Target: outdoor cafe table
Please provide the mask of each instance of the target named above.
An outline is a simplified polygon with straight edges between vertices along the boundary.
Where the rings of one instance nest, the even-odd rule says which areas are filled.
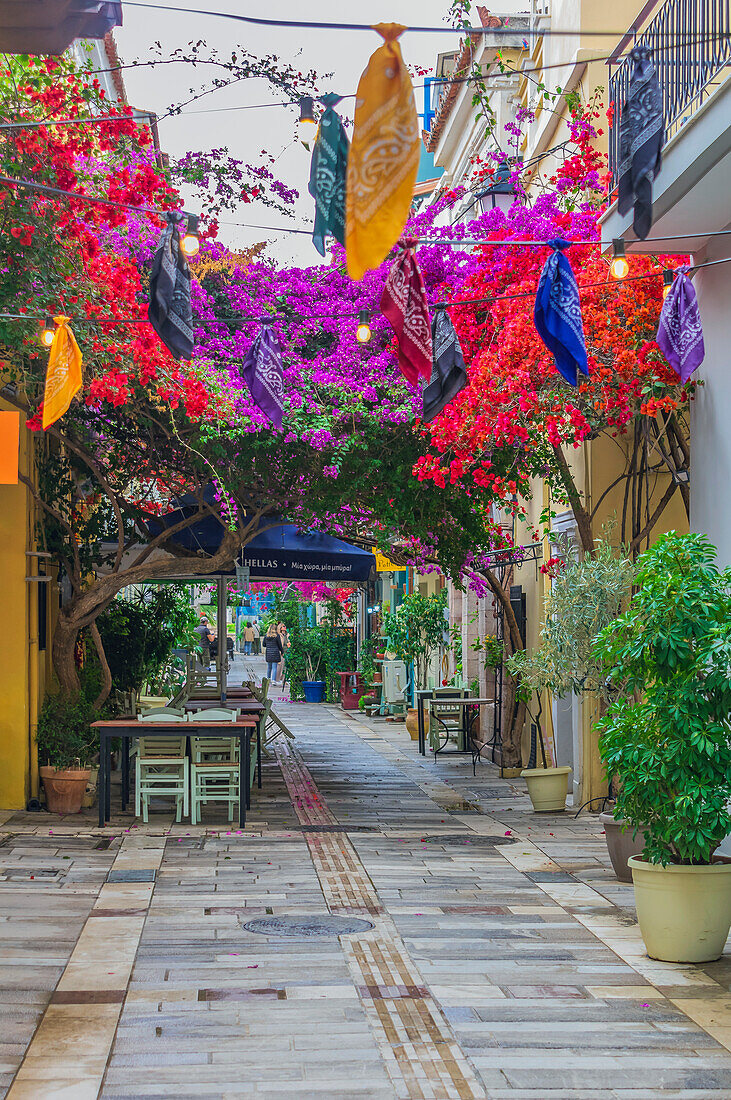
[[[463,709],[460,736],[460,742],[456,748],[448,751],[464,754],[469,753],[473,756],[473,771],[482,751],[488,745],[479,745],[474,741],[473,734],[475,724],[479,722],[482,705],[495,704],[493,698],[451,696],[441,694],[434,697],[434,689],[422,689],[415,692],[418,724],[418,747],[421,754],[426,756],[426,724],[424,720],[424,710],[430,711],[432,703],[445,704],[454,709]],[[444,745],[437,747],[434,751],[435,758],[438,753],[446,751],[448,736],[444,740]],[[470,716],[468,708],[474,707],[474,713]],[[437,715],[437,721],[441,721]]]
[[[126,810],[129,799],[129,749],[132,738],[151,735],[175,738],[192,736],[199,737],[228,735],[239,738],[239,826],[244,827],[246,819],[246,810],[250,804],[250,757],[252,732],[256,730],[260,758],[261,742],[259,717],[246,715],[233,722],[220,721],[214,722],[196,718],[183,723],[179,722],[150,721],[140,722],[131,717],[93,722],[91,727],[99,730],[100,744],[100,756],[98,786],[99,818],[99,827],[103,828],[111,816],[111,743],[113,738],[120,738],[122,742],[122,811]]]

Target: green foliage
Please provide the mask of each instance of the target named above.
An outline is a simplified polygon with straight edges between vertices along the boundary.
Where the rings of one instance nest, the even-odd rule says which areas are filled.
[[[130,599],[117,597],[100,617],[98,624],[114,687],[123,692],[140,692],[145,683],[150,682],[154,690],[165,689],[170,678],[172,651],[178,647],[191,648],[197,644],[198,638],[194,630],[198,618],[190,605],[186,587],[182,585],[164,585],[144,588]]]
[[[540,693],[547,688],[556,696],[593,691],[606,694],[606,673],[594,650],[595,643],[601,631],[616,619],[630,594],[634,567],[624,554],[617,555],[607,541],[597,540],[596,556],[579,559],[566,556],[565,564],[555,579],[545,599],[544,622],[540,647],[532,653],[518,651],[506,660],[505,666],[509,674],[519,680],[522,688]]]
[[[384,614],[383,630],[388,639],[388,647],[394,651],[398,659],[414,664],[418,688],[424,686],[429,662],[433,654],[443,642],[447,626],[444,614],[447,606],[447,591],[445,587],[437,593],[427,596],[417,593],[405,596],[395,613]]]
[[[704,535],[680,536],[671,531],[638,558],[637,590],[626,613],[602,631],[595,651],[616,694],[599,724],[601,753],[608,772],[621,780],[616,810],[633,827],[643,829],[645,837],[644,857],[653,863],[708,864],[717,845],[731,830],[731,817],[727,808],[731,785],[731,570],[719,571],[714,563],[715,549]]]
[[[72,697],[58,694],[46,696],[40,712],[37,729],[38,755],[40,766],[48,765],[59,769],[89,766],[97,753],[98,738],[90,726],[97,716],[90,701],[82,695]]]
[[[363,640],[360,647],[359,660],[360,671],[367,686],[371,686],[376,672],[375,655],[379,650],[382,640],[376,636],[372,636]]]

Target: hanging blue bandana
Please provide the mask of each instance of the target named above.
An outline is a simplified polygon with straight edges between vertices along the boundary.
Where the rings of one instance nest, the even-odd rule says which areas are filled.
[[[272,318],[262,318],[261,327],[241,367],[241,374],[249,389],[252,400],[268,418],[276,429],[281,429],[283,420],[283,371],[280,345],[272,327]]]
[[[571,386],[577,386],[579,371],[588,376],[589,372],[577,282],[569,261],[561,252],[570,243],[560,238],[546,242],[554,250],[547,260],[542,271],[537,292],[534,311],[534,322],[541,339],[554,357],[556,368]]]
[[[340,117],[333,108],[343,98],[331,93],[319,97],[326,109],[320,120],[317,138],[312,155],[310,179],[308,189],[315,201],[315,216],[313,234],[313,244],[322,256],[326,255],[325,240],[328,235],[333,237],[343,246],[345,242],[345,204],[346,182],[349,142]]]

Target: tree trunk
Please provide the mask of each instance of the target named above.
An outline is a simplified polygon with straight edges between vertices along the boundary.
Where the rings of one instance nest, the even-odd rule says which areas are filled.
[[[522,755],[521,744],[523,725],[525,718],[525,706],[522,702],[515,706],[517,682],[503,670],[508,696],[503,698],[503,713],[504,727],[502,733],[502,765],[506,768],[519,768],[522,764]],[[525,648],[509,596],[496,574],[491,569],[485,569],[484,575],[494,595],[500,604],[503,612],[504,621],[507,626],[507,639],[512,653]]]
[[[79,632],[79,626],[61,610],[52,640],[52,662],[62,693],[68,696],[74,695],[80,691],[81,686],[75,662],[75,647]]]
[[[102,686],[99,694],[94,702],[94,708],[98,710],[109,696],[113,685],[112,676],[106,656],[101,636],[95,621],[89,629],[97,651],[102,671]]]

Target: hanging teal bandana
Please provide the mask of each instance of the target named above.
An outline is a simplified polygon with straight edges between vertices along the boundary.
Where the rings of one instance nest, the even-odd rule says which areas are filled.
[[[349,143],[341,119],[333,108],[343,98],[330,93],[319,98],[326,108],[322,116],[312,157],[310,179],[308,189],[315,201],[315,215],[313,235],[313,242],[320,255],[326,256],[325,237],[333,237],[341,244],[345,244],[345,193]]]

